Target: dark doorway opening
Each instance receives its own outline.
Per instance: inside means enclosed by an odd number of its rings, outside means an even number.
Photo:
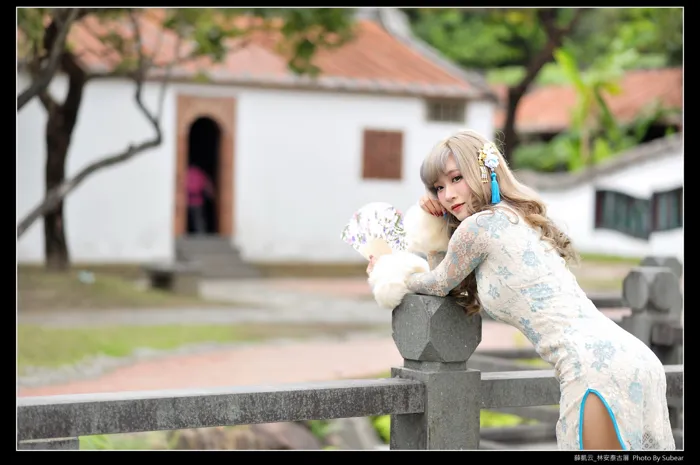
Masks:
[[[202,117],[194,121],[190,127],[188,139],[188,196],[187,235],[197,234],[214,235],[219,233],[218,202],[219,155],[221,131],[217,123],[210,118]],[[192,175],[190,168],[200,169],[200,173]]]

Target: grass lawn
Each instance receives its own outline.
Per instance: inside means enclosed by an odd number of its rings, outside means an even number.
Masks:
[[[640,263],[641,259],[593,254],[581,254],[581,259],[579,265],[572,268],[573,273],[575,274],[580,285],[587,292],[621,292],[623,280],[628,273],[630,269],[636,266]]]
[[[350,331],[373,330],[378,326],[363,324],[264,324],[208,325],[121,326],[78,328],[53,328],[20,324],[17,329],[18,345],[18,371],[20,375],[26,373],[28,367],[39,367],[52,368],[76,363],[87,358],[101,354],[116,357],[123,357],[132,354],[137,348],[147,348],[161,350],[175,349],[186,344],[206,343],[210,342],[219,343],[254,342],[276,338],[290,338],[301,339],[316,336],[341,335]]]
[[[577,280],[582,289],[587,293],[608,292],[616,291],[622,293],[622,285],[624,278],[606,278],[598,279],[585,276],[577,276]]]
[[[579,253],[581,260],[583,263],[589,262],[599,264],[601,265],[606,264],[621,264],[633,266],[636,266],[640,264],[643,258],[644,257],[625,257],[619,256],[598,254],[588,253]]]
[[[114,269],[101,269],[97,267],[77,267],[65,273],[50,272],[38,266],[20,266],[18,272],[18,306],[20,311],[69,309],[74,310],[88,309],[93,310],[108,308],[127,308],[204,306],[233,307],[236,303],[226,302],[216,302],[195,297],[181,296],[154,289],[140,289],[134,281],[138,276],[137,271],[126,267],[122,270]],[[93,272],[94,282],[85,284],[78,278],[81,271]]]

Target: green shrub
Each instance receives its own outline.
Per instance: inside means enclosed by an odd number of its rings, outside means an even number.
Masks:
[[[388,444],[390,439],[390,415],[383,415],[377,416],[372,418],[372,423],[379,436],[384,442],[386,444]]]
[[[523,424],[533,424],[538,422],[514,415],[485,410],[481,410],[480,419],[480,428],[504,427],[515,426]],[[379,436],[386,445],[390,440],[390,415],[376,416],[372,418],[372,423]]]

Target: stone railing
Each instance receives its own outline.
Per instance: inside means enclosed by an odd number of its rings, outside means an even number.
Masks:
[[[409,295],[392,313],[393,338],[404,361],[403,366],[393,368],[391,379],[347,380],[286,385],[68,395],[17,398],[18,449],[77,449],[79,436],[319,419],[345,418],[391,414],[390,449],[478,449],[480,441],[480,410],[558,405],[560,392],[552,370],[529,370],[484,372],[467,366],[482,337],[482,316],[467,316],[453,300],[429,296]],[[683,368],[675,322],[682,304],[678,280],[667,267],[641,267],[633,270],[625,280],[624,293],[634,312],[622,324],[651,346],[665,362],[669,403],[679,412],[683,393]]]

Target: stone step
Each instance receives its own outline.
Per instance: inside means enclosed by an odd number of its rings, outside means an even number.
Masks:
[[[202,277],[212,279],[212,278],[225,279],[257,278],[261,278],[261,274],[257,270],[250,268],[242,268],[219,269],[217,268],[206,268],[202,270]]]
[[[245,262],[238,255],[234,254],[216,255],[194,254],[188,254],[185,258],[189,261],[209,266],[250,266]]]
[[[184,240],[176,242],[176,248],[185,253],[205,253],[209,254],[214,253],[214,254],[231,252],[238,253],[238,252],[230,242],[226,240],[196,241]]]
[[[262,275],[258,269],[239,260],[234,260],[226,262],[216,261],[218,262],[213,262],[206,260],[192,260],[192,261],[200,271],[202,277],[209,278],[213,277],[222,278],[261,277]]]
[[[261,273],[254,267],[246,263],[240,256],[240,252],[231,243],[230,238],[217,236],[196,236],[177,239],[176,245],[177,259],[196,263],[201,271],[203,278],[253,278],[260,277]]]

